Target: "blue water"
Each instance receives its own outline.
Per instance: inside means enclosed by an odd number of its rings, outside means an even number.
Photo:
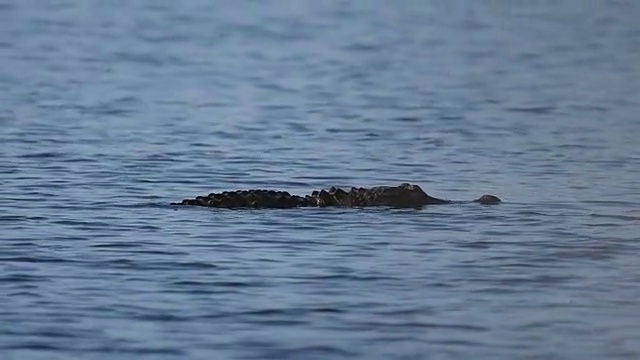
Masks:
[[[384,1],[17,1],[0,1],[0,359],[9,359],[561,359],[638,359],[640,355],[640,38],[640,3],[633,1],[492,1],[488,2]],[[457,204],[414,210],[372,209],[221,210],[167,206],[170,202],[222,190],[268,188],[300,193],[331,186],[395,185],[403,182],[417,183],[433,196],[466,201],[490,192],[506,200],[500,205]]]

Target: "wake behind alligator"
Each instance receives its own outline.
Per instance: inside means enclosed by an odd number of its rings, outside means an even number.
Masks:
[[[228,191],[217,193],[211,193],[206,196],[199,196],[193,199],[186,199],[179,203],[174,203],[170,205],[189,205],[231,209],[242,208],[281,208],[316,207],[367,207],[382,206],[398,208],[418,208],[428,205],[456,203],[454,201],[435,198],[425,193],[418,185],[404,183],[398,186],[382,186],[367,188],[357,188],[353,187],[348,191],[334,187],[327,190],[314,191],[309,194],[301,196],[297,195],[292,195],[285,191],[266,190],[260,189]],[[496,195],[484,195],[472,202],[489,205],[502,202]]]

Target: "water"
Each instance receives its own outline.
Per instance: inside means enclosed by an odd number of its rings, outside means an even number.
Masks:
[[[640,235],[640,149],[636,138],[640,131],[640,5],[631,1],[570,2],[475,2],[281,1],[277,2],[143,1],[59,1],[3,1],[0,5],[0,350],[1,359],[213,359],[535,359],[637,359],[640,355]],[[499,207],[463,204],[412,210],[375,209],[314,209],[237,211],[169,207],[167,203],[225,189],[270,188],[302,193],[329,186],[395,185],[404,182],[418,183],[432,196],[466,201],[491,192],[506,200]]]

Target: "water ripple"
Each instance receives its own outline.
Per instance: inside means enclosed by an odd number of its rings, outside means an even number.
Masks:
[[[640,164],[637,140],[639,6],[627,0],[578,6],[572,2],[457,5],[389,2],[253,3],[240,6],[232,2],[180,1],[98,2],[80,5],[75,2],[0,4],[0,101],[0,288],[0,346],[3,357],[19,359],[53,358],[274,359],[378,359],[467,358],[632,359],[640,355],[637,300],[640,295],[638,183]],[[303,194],[319,188],[400,184],[408,181],[420,184],[430,195],[466,201],[490,192],[506,200],[499,207],[464,203],[418,209],[338,209],[326,208],[238,210],[176,207],[169,202],[227,189],[268,188]]]

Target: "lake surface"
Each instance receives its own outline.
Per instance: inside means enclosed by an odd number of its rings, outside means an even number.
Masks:
[[[640,346],[640,3],[632,1],[496,1],[471,3],[436,1],[100,1],[14,1],[0,1],[0,359],[31,359],[639,359]],[[223,190],[266,188],[301,193],[332,186],[394,185],[413,182],[435,197],[468,201],[488,192],[504,199],[501,205],[457,204],[406,210],[380,208],[358,209],[226,210],[168,206],[170,202]]]

